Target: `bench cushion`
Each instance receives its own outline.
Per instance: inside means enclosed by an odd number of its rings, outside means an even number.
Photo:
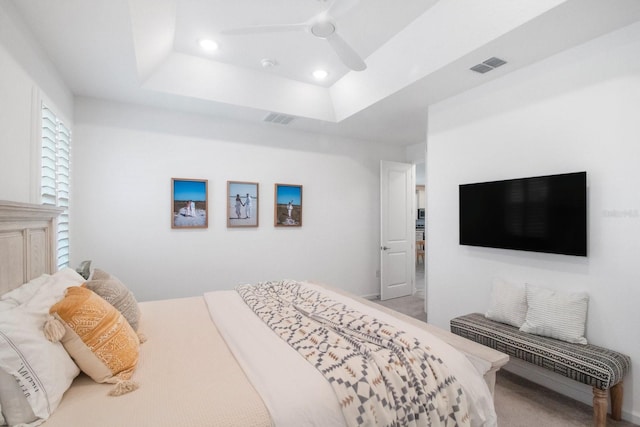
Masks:
[[[521,332],[518,328],[505,324],[493,321],[478,313],[474,313],[455,318],[450,321],[451,332],[461,336],[541,367],[545,368],[576,381],[604,390],[608,389],[621,381],[628,370],[631,362],[629,356],[591,344],[586,345],[574,344],[554,339]]]

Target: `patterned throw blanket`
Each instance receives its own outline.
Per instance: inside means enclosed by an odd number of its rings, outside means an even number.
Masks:
[[[271,329],[319,370],[329,382],[336,394],[348,426],[468,426],[470,422],[465,395],[456,378],[449,373],[442,360],[417,339],[393,326],[352,309],[294,281],[282,281],[239,286],[237,291],[245,302]]]

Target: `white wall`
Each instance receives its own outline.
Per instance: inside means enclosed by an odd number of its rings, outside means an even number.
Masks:
[[[296,132],[270,124],[253,126],[207,117],[87,99],[77,99],[72,181],[73,189],[71,241],[73,266],[85,259],[92,259],[94,267],[106,269],[122,279],[141,300],[199,295],[208,290],[229,289],[240,283],[282,279],[314,279],[335,285],[361,295],[379,294],[379,200],[379,163],[381,159],[404,160],[404,148],[384,148],[375,144]],[[209,227],[205,230],[171,230],[171,177],[209,179]],[[226,180],[260,182],[259,228],[243,229],[226,227]],[[303,225],[299,228],[275,228],[273,224],[274,183],[303,184]]]
[[[47,58],[23,23],[12,3],[6,0],[0,0],[0,196],[0,200],[39,203],[39,194],[34,190],[38,185],[34,178],[39,172],[31,157],[38,154],[33,151],[39,139],[40,103],[42,99],[63,118],[66,124],[72,127],[73,107],[73,98],[71,93],[59,77],[57,71]]]
[[[365,142],[298,133],[265,126],[250,127],[208,118],[85,100],[75,109],[82,121],[74,125],[74,98],[10,1],[0,0],[0,200],[38,203],[40,101],[44,100],[73,129],[71,232],[71,265],[88,258],[128,282],[141,300],[200,294],[206,290],[230,288],[238,282],[285,278],[322,280],[363,295],[378,294],[379,198],[379,159],[404,161],[404,149],[385,148]],[[170,230],[170,177],[209,178],[210,216],[209,230]],[[226,229],[225,215],[226,180],[260,181],[261,212],[259,229]],[[273,228],[273,184],[278,182],[304,185],[304,227],[297,229]]]
[[[497,276],[565,291],[585,290],[590,296],[586,338],[591,342],[626,353],[632,357],[632,372],[625,381],[624,416],[638,423],[640,415],[640,341],[637,330],[640,320],[640,270],[638,266],[640,250],[640,74],[640,23],[533,65],[434,106],[430,110],[427,169],[428,190],[428,310],[430,322],[445,328],[452,317],[472,312],[484,312],[487,308],[492,279]],[[458,244],[458,184],[577,171],[588,172],[589,241],[588,258],[462,246]],[[532,379],[544,382],[590,403],[590,388],[576,386],[574,382],[543,371],[526,369]]]
[[[426,142],[419,143],[406,147],[406,161],[410,163],[416,164],[416,185],[425,185],[426,174],[425,170],[426,152]]]

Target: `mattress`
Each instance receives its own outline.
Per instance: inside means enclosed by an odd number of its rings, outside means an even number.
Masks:
[[[225,343],[211,319],[203,297],[188,298],[140,303],[142,315],[139,329],[148,339],[141,347],[139,363],[133,379],[141,385],[139,389],[131,393],[116,397],[107,396],[111,385],[95,383],[83,374],[76,378],[70,389],[66,392],[59,407],[42,426],[49,427],[63,427],[86,426],[98,427],[129,426],[177,427],[272,426],[269,413],[260,396],[249,381]]]

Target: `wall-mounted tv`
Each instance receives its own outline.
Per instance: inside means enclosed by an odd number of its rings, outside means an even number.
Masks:
[[[587,193],[586,172],[571,173],[459,185],[459,217],[460,245],[466,245],[510,249],[581,256],[587,256]]]

